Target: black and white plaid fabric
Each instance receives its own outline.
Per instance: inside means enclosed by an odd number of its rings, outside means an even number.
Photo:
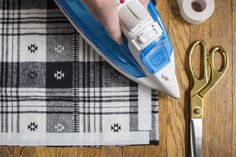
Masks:
[[[80,36],[52,0],[0,0],[0,94],[0,145],[107,145],[156,144],[158,143],[158,115],[157,94],[153,91],[137,84],[129,80],[121,75],[97,55],[94,51]]]

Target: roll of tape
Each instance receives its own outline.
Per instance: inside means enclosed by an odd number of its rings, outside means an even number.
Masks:
[[[215,4],[214,0],[177,0],[178,4],[180,9],[181,15],[186,21],[192,24],[199,24],[205,22],[213,13],[215,8]]]

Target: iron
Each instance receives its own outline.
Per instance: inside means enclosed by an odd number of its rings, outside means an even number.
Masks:
[[[117,9],[118,9],[120,18],[122,31],[125,36],[123,44],[119,45],[111,39],[103,26],[95,20],[81,0],[54,0],[77,30],[82,36],[96,51],[100,55],[116,69],[127,77],[136,82],[156,90],[162,91],[175,98],[179,98],[180,94],[175,72],[175,62],[173,49],[170,40],[159,15],[155,8],[154,3],[149,2],[146,9],[139,0],[117,0]]]

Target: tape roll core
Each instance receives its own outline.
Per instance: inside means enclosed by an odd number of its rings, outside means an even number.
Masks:
[[[206,5],[207,7],[205,0],[196,0],[192,2],[192,6],[193,10],[198,11],[196,12],[201,12],[206,9]]]

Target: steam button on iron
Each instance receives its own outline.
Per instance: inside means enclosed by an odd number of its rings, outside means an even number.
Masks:
[[[120,0],[120,2],[122,5],[125,1],[126,0]]]

